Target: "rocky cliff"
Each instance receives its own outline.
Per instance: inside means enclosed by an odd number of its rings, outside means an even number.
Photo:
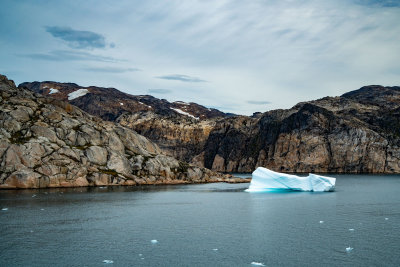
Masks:
[[[194,159],[194,155],[201,154],[210,132],[215,125],[217,119],[227,117],[233,116],[233,114],[227,114],[215,109],[211,109],[195,103],[187,103],[180,101],[173,102],[171,103],[164,99],[160,99],[147,95],[132,95],[124,93],[114,88],[91,87],[83,87],[73,83],[62,83],[46,81],[44,82],[26,82],[19,85],[20,89],[27,89],[51,98],[67,101],[92,115],[100,117],[105,120],[114,121],[124,126],[134,130],[140,134],[145,136],[158,145],[166,154],[187,162],[192,162],[199,166],[204,165],[198,157]]]
[[[228,177],[203,168],[195,167],[171,157],[164,155],[157,145],[133,131],[112,122],[107,122],[97,117],[90,115],[78,108],[66,102],[51,98],[47,98],[22,88],[16,88],[13,82],[0,74],[0,188],[32,188],[113,185],[127,185],[169,183],[192,183],[218,181],[234,181]]]
[[[225,119],[211,131],[204,149],[204,165],[215,170],[229,172],[233,171],[246,172],[254,170],[258,166],[266,166],[277,171],[292,172],[378,173],[400,173],[400,87],[369,86],[346,94],[340,97],[327,97],[319,100],[301,103],[288,110],[278,110],[267,112],[257,119],[243,119],[242,125],[237,125],[237,118]]]
[[[400,167],[400,87],[366,86],[338,97],[328,97],[318,100],[300,103],[287,110],[276,110],[263,113],[258,113],[251,117],[243,116],[228,116],[228,114],[219,114],[215,116],[196,116],[184,110],[182,106],[179,112],[174,112],[174,108],[150,109],[126,109],[115,112],[116,116],[109,116],[109,118],[144,135],[159,145],[166,153],[199,166],[222,172],[252,172],[257,166],[264,166],[278,171],[293,172],[380,173],[400,173]],[[24,83],[23,86],[39,91],[33,87],[42,88],[43,92],[51,97],[48,83]],[[81,107],[95,116],[105,111],[97,101],[93,109],[89,108],[91,101]],[[120,110],[122,105],[116,105]]]

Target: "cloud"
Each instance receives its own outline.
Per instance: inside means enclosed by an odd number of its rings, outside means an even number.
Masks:
[[[251,100],[246,102],[249,104],[256,105],[264,105],[271,104],[271,102],[269,101],[253,101]]]
[[[196,77],[193,77],[185,75],[178,74],[174,74],[172,75],[160,76],[156,77],[156,78],[168,80],[175,80],[185,82],[190,82],[194,83],[203,82],[207,82],[207,81],[200,79]]]
[[[168,89],[149,89],[148,92],[154,94],[167,94],[172,93],[172,90]]]
[[[56,50],[45,53],[39,53],[21,54],[17,54],[17,56],[40,60],[55,61],[90,61],[111,62],[120,62],[120,60],[110,57],[98,55],[86,52],[77,51],[59,50]]]
[[[69,27],[46,26],[46,31],[52,35],[53,37],[61,39],[67,42],[67,45],[72,48],[83,49],[101,48],[105,48],[106,44],[105,37],[100,34],[94,32],[88,31],[83,31],[75,30]],[[114,44],[111,44],[111,48],[115,46]]]
[[[92,72],[96,72],[113,73],[124,73],[129,72],[140,71],[140,69],[136,68],[127,68],[109,67],[88,67],[82,69],[88,71]]]

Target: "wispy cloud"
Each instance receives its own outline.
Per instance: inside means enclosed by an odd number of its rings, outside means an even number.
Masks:
[[[257,105],[264,105],[271,104],[271,102],[269,101],[256,101],[251,100],[247,101],[248,104]]]
[[[103,56],[81,51],[56,50],[45,53],[39,53],[21,54],[17,54],[17,56],[35,59],[41,60],[56,61],[89,61],[112,62],[118,62],[123,61],[111,57]]]
[[[172,90],[168,89],[149,89],[148,92],[152,94],[167,94],[172,93]]]
[[[127,68],[109,67],[86,67],[88,68],[83,68],[83,70],[92,72],[96,72],[113,73],[124,73],[129,72],[140,71],[140,69],[136,68]]]
[[[199,83],[200,82],[208,82],[205,80],[203,80],[199,78],[180,74],[172,74],[174,75],[170,75],[160,76],[156,77],[156,78],[168,80],[175,80],[185,82]]]
[[[101,48],[105,48],[106,44],[105,37],[101,34],[89,31],[85,31],[75,30],[69,27],[46,26],[46,31],[52,35],[53,37],[58,38],[63,40],[72,48],[82,49]],[[114,44],[111,44],[111,48],[115,46]]]

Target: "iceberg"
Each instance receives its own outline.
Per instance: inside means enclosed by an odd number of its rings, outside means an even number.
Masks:
[[[322,192],[327,191],[333,191],[335,187],[336,178],[327,177],[310,173],[307,177],[302,177],[295,175],[281,173],[275,172],[263,167],[258,167],[252,174],[252,179],[249,188],[245,191],[250,192],[261,192],[281,190],[304,191]]]

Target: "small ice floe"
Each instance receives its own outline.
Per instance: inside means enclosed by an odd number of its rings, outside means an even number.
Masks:
[[[218,249],[216,248],[214,248],[213,251],[218,251]]]
[[[323,221],[319,221],[320,224],[323,224],[325,222]]]
[[[346,252],[350,252],[355,248],[349,247],[347,247],[346,250]]]
[[[151,240],[151,243],[154,244],[158,243],[158,241],[154,239],[155,240]]]
[[[0,210],[4,211],[8,211],[8,208],[3,208]]]
[[[146,259],[142,257],[141,260],[142,260]]]
[[[347,230],[351,231],[355,231],[354,230],[353,228],[351,228]]]
[[[111,260],[103,260],[103,263],[107,264],[111,264],[114,262]]]
[[[262,263],[258,262],[251,262],[251,265],[258,266],[266,266]]]
[[[35,193],[33,196],[32,194],[32,198],[36,197]]]
[[[144,255],[142,254],[138,254],[140,257]]]
[[[30,229],[30,233],[33,233],[35,231],[31,230]]]
[[[42,208],[39,210],[44,211],[44,209]]]
[[[385,220],[389,220],[389,218],[385,218]]]

